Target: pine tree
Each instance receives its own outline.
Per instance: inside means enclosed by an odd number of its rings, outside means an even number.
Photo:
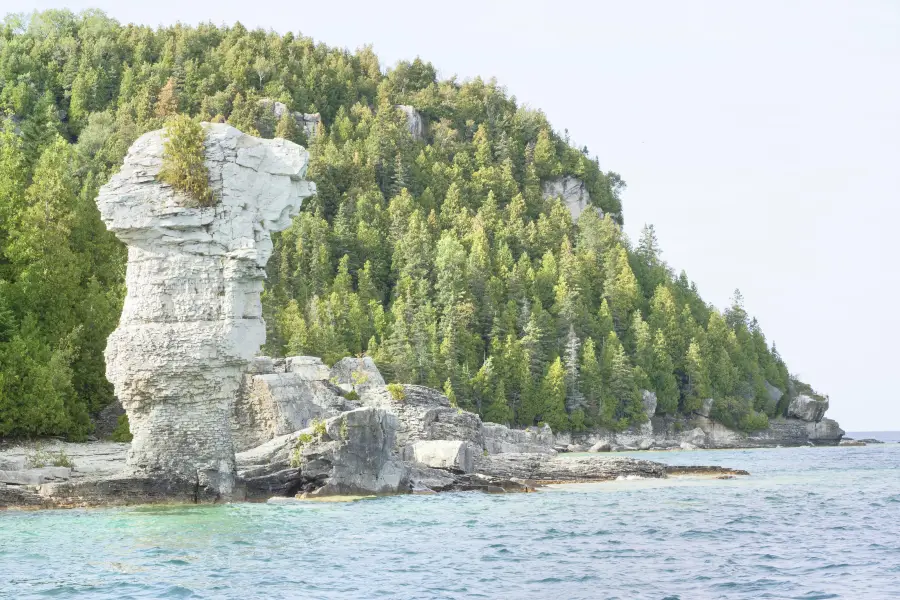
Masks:
[[[653,358],[650,373],[651,384],[657,395],[657,412],[665,414],[675,414],[678,408],[679,392],[677,380],[673,372],[674,366],[668,350],[668,345],[662,330],[657,330],[653,342]]]
[[[566,393],[565,370],[561,360],[558,356],[555,361],[551,364],[544,378],[541,386],[542,408],[540,416],[541,420],[547,423],[555,431],[564,431],[569,429],[569,422],[565,407]]]
[[[709,396],[707,370],[701,354],[700,347],[696,339],[692,339],[689,345],[685,360],[687,381],[682,397],[682,411],[687,414],[694,412],[700,409],[703,400]]]
[[[581,379],[581,390],[583,394],[589,423],[597,422],[601,413],[601,400],[603,396],[603,383],[601,369],[596,353],[594,342],[592,338],[587,338],[582,350],[580,369]]]
[[[297,125],[296,119],[290,111],[285,111],[279,119],[274,132],[274,137],[288,140],[299,144],[306,141],[302,138],[300,129]]]
[[[176,82],[174,78],[170,77],[167,82],[160,91],[158,97],[155,110],[157,117],[164,118],[178,114],[179,110],[178,104],[179,104],[176,86]]]
[[[637,281],[630,267],[626,250],[619,245],[606,259],[605,268],[604,291],[604,298],[609,302],[609,306],[617,332],[624,332],[631,312],[636,306],[639,298],[639,290]]]
[[[584,399],[580,390],[579,359],[579,351],[581,344],[575,332],[574,327],[570,325],[566,340],[564,352],[565,360],[565,372],[566,394],[565,409],[570,413],[581,407]]]

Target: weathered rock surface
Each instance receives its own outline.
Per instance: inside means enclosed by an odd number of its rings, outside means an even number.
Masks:
[[[600,441],[597,442],[589,448],[588,452],[596,453],[599,452],[607,452],[611,451],[611,444],[607,441]]]
[[[421,440],[408,445],[403,450],[402,457],[405,461],[412,462],[425,467],[448,470],[452,472],[463,473],[473,473],[477,450],[469,443],[456,440]]]
[[[266,140],[250,137],[225,124],[206,125],[206,163],[217,205],[206,208],[188,208],[190,200],[156,178],[162,164],[163,130],[146,133],[133,144],[120,171],[101,189],[96,201],[106,227],[128,246],[127,294],[118,328],[109,336],[106,353],[107,376],[127,413],[134,438],[127,461],[131,475],[153,478],[176,479],[226,497],[233,491],[235,467],[230,421],[231,409],[245,370],[266,334],[259,304],[265,265],[272,251],[270,232],[285,229],[305,198],[313,193],[315,187],[304,179],[309,157],[303,148],[281,139]]]
[[[839,443],[845,433],[836,421],[831,419],[824,418],[817,422],[810,422],[806,423],[807,431],[810,441],[817,445],[834,445]]]
[[[315,381],[328,381],[331,376],[331,372],[324,363],[321,358],[308,356],[292,356],[284,358],[284,372],[296,375],[300,380]]]
[[[784,392],[780,389],[769,382],[765,380],[764,384],[767,391],[769,395],[770,403],[775,406],[780,401],[784,394]]]
[[[269,116],[257,124],[257,128],[264,137],[271,137],[274,135],[277,122],[281,119],[284,114],[291,114],[299,128],[304,132],[308,139],[312,139],[315,136],[317,127],[321,121],[321,115],[318,113],[311,113],[291,112],[285,104],[268,98],[263,98],[258,101],[259,107]]]
[[[537,427],[529,427],[525,429],[511,429],[506,426],[493,423],[483,423],[484,448],[489,454],[512,453],[543,453],[554,454],[554,435],[549,426]]]
[[[481,420],[477,415],[451,406],[447,397],[437,390],[417,385],[403,385],[403,399],[396,398],[385,386],[370,389],[361,395],[360,401],[365,405],[384,409],[396,415],[399,422],[396,439],[399,453],[408,445],[421,440],[456,440],[470,443],[477,448],[484,448],[484,439]]]
[[[345,390],[362,394],[373,388],[385,385],[385,381],[374,362],[370,357],[357,358],[353,357],[346,357],[334,364],[331,370],[331,377],[334,382]]]
[[[111,437],[118,424],[119,417],[126,412],[117,398],[95,416],[93,420],[94,424],[94,435],[100,439],[107,439]]]
[[[358,403],[348,400],[340,395],[341,390],[325,379],[310,379],[305,377],[306,373],[289,372],[249,375],[244,376],[244,386],[233,405],[231,421],[234,447],[239,452],[259,445],[275,437],[293,432],[307,427],[313,419],[324,419],[359,407]]]
[[[642,390],[642,402],[647,419],[651,419],[655,415],[658,402],[656,393],[648,390]]]
[[[829,399],[825,396],[821,401],[804,394],[800,394],[792,399],[788,407],[788,415],[808,422],[816,422],[821,421],[829,406]]]
[[[665,478],[667,469],[663,464],[649,461],[624,457],[599,456],[555,457],[542,454],[524,454],[509,453],[478,457],[475,467],[477,473],[505,479],[517,479],[541,482],[588,481],[610,480],[625,477]]]
[[[16,470],[0,470],[0,483],[20,485],[38,485],[49,482],[66,480],[71,477],[72,469],[67,467],[41,467],[39,468]]]
[[[238,471],[249,498],[305,493],[314,496],[388,494],[408,492],[409,488],[407,466],[398,460],[393,452],[398,421],[394,415],[384,410],[366,407],[344,413],[324,421],[324,433],[309,428],[276,438],[259,447],[237,454]]]
[[[406,117],[408,130],[415,141],[423,141],[425,138],[425,123],[421,114],[413,107],[409,105],[396,105],[396,108],[402,111]]]
[[[714,398],[709,398],[702,400],[700,408],[696,412],[698,415],[709,418],[711,414],[714,402]]]
[[[573,220],[577,220],[584,211],[590,207],[595,210],[602,216],[602,212],[599,208],[592,206],[590,196],[583,181],[573,176],[565,176],[545,181],[542,185],[542,190],[544,198],[553,198],[560,197],[571,215]]]

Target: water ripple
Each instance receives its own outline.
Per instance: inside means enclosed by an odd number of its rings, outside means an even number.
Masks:
[[[470,493],[382,498],[345,504],[188,506],[0,513],[0,598],[92,598],[118,600],[133,598],[438,598],[665,599],[723,598],[878,599],[896,597],[900,588],[900,477],[900,445],[858,448],[820,448],[654,453],[652,459],[679,464],[722,464],[751,471],[752,477],[734,480],[625,481],[575,486],[538,494],[494,496]]]

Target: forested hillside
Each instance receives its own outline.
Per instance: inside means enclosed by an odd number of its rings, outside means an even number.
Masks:
[[[328,363],[349,354],[371,354],[390,380],[440,387],[461,407],[478,412],[487,420],[522,425],[545,421],[555,429],[620,428],[642,421],[641,388],[657,392],[659,414],[691,413],[707,397],[715,397],[714,417],[744,429],[760,428],[786,408],[771,401],[764,382],[788,389],[788,369],[737,298],[724,314],[706,304],[683,272],[676,277],[663,260],[651,226],[633,246],[621,231],[623,181],[554,130],[540,111],[524,107],[495,82],[438,80],[431,64],[417,60],[384,70],[369,47],[350,53],[300,36],[209,25],[156,29],[120,24],[99,13],[48,12],[7,18],[0,27],[0,406],[0,435],[64,434],[77,438],[90,432],[89,415],[113,400],[101,354],[124,298],[124,248],[103,228],[93,200],[139,134],[162,127],[170,116],[181,113],[210,121],[225,121],[246,132],[279,135],[308,146],[318,194],[277,240],[264,299],[269,353],[321,355]],[[575,224],[562,202],[542,196],[541,183],[563,175],[579,177],[604,216],[587,209]],[[283,102],[290,110],[321,114],[321,122],[310,136],[288,114],[275,122],[261,98]],[[398,105],[413,106],[427,122],[423,138],[414,138]]]

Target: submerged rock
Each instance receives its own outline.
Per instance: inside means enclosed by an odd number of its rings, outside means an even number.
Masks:
[[[529,480],[541,482],[568,482],[613,480],[620,477],[635,476],[650,478],[662,478],[666,476],[666,466],[660,463],[624,457],[599,456],[557,457],[540,454],[525,454],[510,453],[505,454],[482,456],[477,459],[475,467],[477,473],[499,478]]]
[[[229,415],[244,372],[266,335],[260,305],[264,267],[272,251],[271,232],[285,229],[305,198],[314,193],[314,185],[304,180],[309,156],[303,148],[285,140],[259,140],[224,124],[207,124],[206,131],[206,161],[216,206],[189,209],[190,200],[157,178],[162,162],[164,131],[147,132],[131,146],[121,169],[100,191],[96,201],[106,227],[128,246],[127,293],[118,327],[109,337],[106,352],[107,375],[128,414],[133,441],[127,462],[132,476],[177,480],[227,498],[234,490],[235,464]]]

